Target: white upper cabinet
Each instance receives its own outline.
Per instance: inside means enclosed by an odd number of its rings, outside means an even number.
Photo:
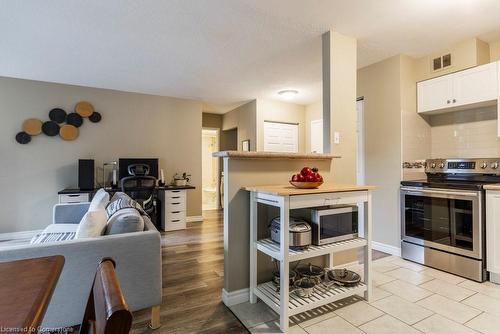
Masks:
[[[497,100],[498,94],[497,63],[492,63],[481,66],[453,74],[453,95],[454,103],[458,105],[463,105],[472,104],[489,101]]]
[[[437,110],[450,107],[451,102],[453,93],[453,84],[451,80],[446,76],[418,83],[418,113]]]
[[[417,83],[418,106],[417,111],[420,113],[435,113],[456,110],[461,110],[477,106],[494,104],[497,100],[499,95],[498,75],[499,76],[498,62],[488,64],[484,65],[432,79]]]

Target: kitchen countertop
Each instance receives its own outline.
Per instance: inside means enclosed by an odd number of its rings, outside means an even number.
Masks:
[[[214,157],[218,157],[242,159],[281,159],[286,160],[290,159],[311,160],[330,160],[336,158],[340,158],[340,156],[326,154],[310,153],[306,154],[298,153],[288,153],[274,152],[236,151],[220,151],[218,152],[214,152],[212,156]]]
[[[325,183],[318,188],[312,189],[302,189],[296,188],[291,185],[266,185],[248,186],[244,186],[243,189],[248,191],[264,193],[272,195],[281,196],[287,196],[302,195],[324,193],[340,192],[363,191],[372,190],[376,188],[375,186],[363,185],[335,184],[333,183]],[[499,187],[500,190],[500,184]]]
[[[500,183],[495,183],[497,184],[487,184],[483,185],[483,188],[487,190],[500,190]]]

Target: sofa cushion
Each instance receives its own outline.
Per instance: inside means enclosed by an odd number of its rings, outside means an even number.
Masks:
[[[90,204],[88,211],[92,211],[105,209],[110,200],[109,194],[102,188],[101,187],[94,195]]]
[[[33,237],[30,242],[32,244],[37,244],[42,243],[63,241],[67,240],[71,240],[75,238],[77,227],[78,229],[78,224],[51,224],[44,229],[44,230]]]
[[[106,228],[107,220],[106,210],[102,209],[101,210],[89,211],[85,214],[80,222],[76,231],[76,238],[88,238],[95,237],[103,235]]]
[[[124,208],[117,211],[109,217],[106,229],[105,234],[109,235],[116,234],[135,232],[144,231],[144,220],[140,213],[134,208]]]

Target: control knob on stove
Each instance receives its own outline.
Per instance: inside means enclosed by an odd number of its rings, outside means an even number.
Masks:
[[[433,168],[437,167],[436,166],[436,163],[431,163],[430,167]]]
[[[487,163],[483,162],[480,166],[483,170],[484,169],[488,166]]]
[[[490,167],[493,169],[497,169],[499,167],[499,163],[498,162],[495,162],[491,163]]]
[[[437,166],[442,169],[445,167],[445,164],[443,163],[441,163]]]

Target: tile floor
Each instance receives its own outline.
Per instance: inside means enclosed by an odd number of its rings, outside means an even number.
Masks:
[[[351,297],[295,316],[290,319],[290,334],[315,334],[336,332],[344,334],[356,333],[381,334],[401,333],[454,334],[483,333],[487,334],[500,333],[500,286],[489,282],[479,283],[404,260],[398,257],[392,256],[373,261],[373,275],[374,285],[372,302],[368,303],[358,296]],[[252,333],[280,333],[278,316],[260,301],[253,305],[247,303],[238,305],[231,308],[234,313]],[[348,268],[361,273],[361,266],[353,266]]]

